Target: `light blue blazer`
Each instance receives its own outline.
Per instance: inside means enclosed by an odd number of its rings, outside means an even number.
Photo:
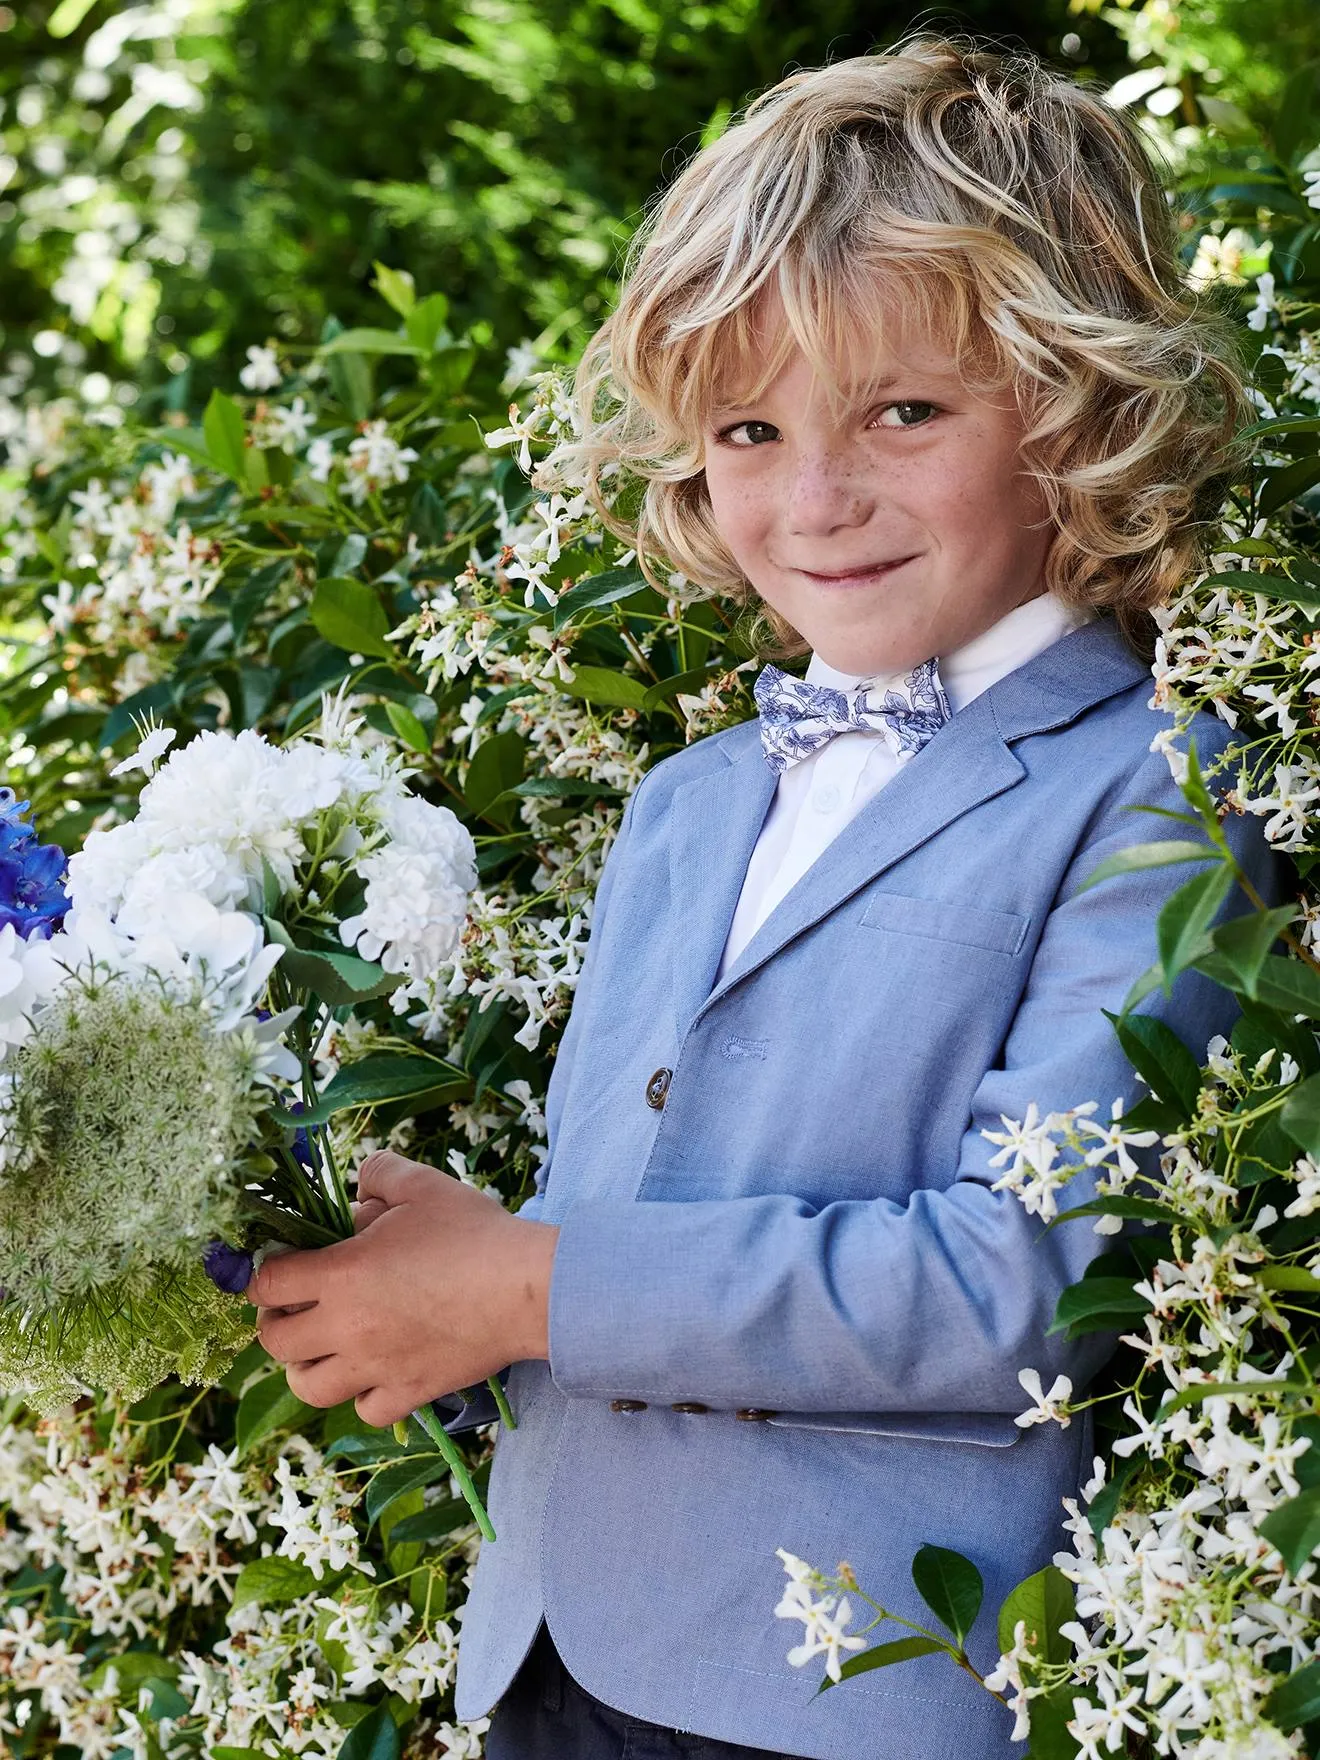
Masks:
[[[926,1541],[962,1550],[983,1570],[988,1594],[969,1649],[984,1672],[997,1654],[993,1616],[1008,1589],[1063,1548],[1060,1503],[1091,1471],[1090,1424],[1019,1429],[1021,1367],[1086,1383],[1112,1341],[1047,1336],[1059,1293],[1106,1243],[1083,1221],[1048,1232],[997,1181],[983,1129],[1026,1114],[1142,1092],[1105,1017],[1154,957],[1156,911],[1191,869],[1153,869],[1078,891],[1104,856],[1162,832],[1131,803],[1183,807],[1164,757],[1148,747],[1168,718],[1150,709],[1151,677],[1106,617],[1070,633],[970,703],[862,810],[774,910],[717,987],[712,986],[749,857],[775,789],[754,722],[705,739],[658,764],[635,790],[601,882],[591,943],[548,1095],[549,1156],[530,1213],[561,1227],[551,1291],[550,1362],[515,1364],[509,1383],[519,1428],[499,1437],[489,1498],[499,1540],[483,1547],[462,1629],[457,1708],[468,1719],[490,1711],[545,1620],[572,1676],[604,1702],[665,1726],[817,1760],[989,1760],[1016,1755],[1009,1714],[943,1657],[923,1658],[816,1695],[820,1664],[795,1672],[784,1659],[802,1629],[773,1617],[784,1581],[777,1546],[830,1570],[845,1557],[871,1593],[908,1617],[922,1617],[909,1562]],[[1170,1021],[1197,1052],[1233,1022],[1232,999],[1191,975],[1142,1006]],[[1279,883],[1256,819],[1225,826],[1260,891],[1275,898]],[[1228,730],[1208,715],[1194,729],[1202,756],[1222,748]]]

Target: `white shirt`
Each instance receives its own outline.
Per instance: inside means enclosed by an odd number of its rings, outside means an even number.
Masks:
[[[860,731],[839,734],[782,774],[750,859],[717,974],[717,984],[774,908],[858,812],[896,774],[899,764],[884,735]],[[938,658],[940,676],[953,714],[1067,633],[1091,620],[1091,611],[1068,606],[1047,592],[1020,605],[962,647]],[[875,676],[840,673],[813,654],[805,674],[806,680],[850,691]]]

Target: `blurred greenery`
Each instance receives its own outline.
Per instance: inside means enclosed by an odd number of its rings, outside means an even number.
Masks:
[[[89,366],[154,382],[193,359],[208,382],[229,382],[246,346],[273,338],[314,343],[329,313],[352,326],[372,311],[371,266],[376,258],[408,266],[422,286],[445,290],[462,324],[481,323],[500,347],[546,333],[571,347],[601,316],[619,250],[651,194],[739,101],[793,67],[864,51],[921,21],[997,34],[1109,80],[1124,71],[1127,51],[1109,22],[1073,19],[1066,0],[977,0],[920,15],[892,0],[354,0],[159,0],[143,5],[37,0],[20,11],[0,8],[0,84],[6,188],[0,212],[0,318],[10,347],[49,327],[77,338]],[[1078,40],[1071,62],[1060,46],[1070,30]]]
[[[1320,55],[1320,5],[1310,0],[985,0],[917,9],[906,0],[358,0],[31,0],[21,8],[0,3],[0,337],[13,396],[24,373],[62,390],[81,386],[196,406],[214,384],[231,385],[250,345],[313,348],[331,320],[350,326],[372,321],[372,263],[385,260],[448,295],[458,328],[473,334],[488,364],[525,340],[550,359],[569,359],[608,305],[620,252],[651,195],[742,100],[793,67],[862,52],[917,27],[967,30],[1030,49],[1109,88],[1134,69],[1149,82],[1130,97],[1190,163],[1205,137],[1203,100],[1233,103],[1259,134],[1272,126],[1286,75]]]

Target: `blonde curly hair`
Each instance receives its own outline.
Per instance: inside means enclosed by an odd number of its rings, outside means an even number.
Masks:
[[[1111,610],[1131,643],[1149,652],[1152,608],[1186,580],[1241,454],[1233,436],[1249,417],[1233,323],[1184,284],[1170,209],[1139,129],[1082,82],[1053,72],[1032,54],[993,52],[969,38],[916,33],[889,49],[793,74],[754,100],[720,137],[697,153],[652,209],[630,248],[616,307],[583,352],[574,384],[578,434],[547,459],[537,480],[583,482],[606,523],[636,548],[655,586],[659,556],[699,585],[758,607],[775,638],[758,645],[782,656],[806,650],[800,636],[756,597],[717,530],[705,486],[703,420],[716,406],[754,401],[800,348],[832,397],[854,394],[887,310],[945,340],[966,383],[980,392],[1011,386],[1026,427],[1021,466],[1039,483],[1054,527],[1044,585],[1064,602]],[[766,350],[763,315],[777,301],[777,344]]]

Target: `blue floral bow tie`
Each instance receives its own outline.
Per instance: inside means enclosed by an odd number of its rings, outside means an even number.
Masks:
[[[918,752],[950,717],[951,710],[939,676],[936,659],[922,662],[896,686],[893,680],[868,683],[848,691],[795,678],[768,664],[755,681],[753,694],[760,713],[760,732],[766,762],[778,774],[811,755],[838,733],[864,731],[883,735],[901,764]]]

